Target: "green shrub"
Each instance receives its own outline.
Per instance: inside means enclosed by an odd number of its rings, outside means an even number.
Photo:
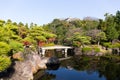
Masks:
[[[82,47],[82,52],[87,52],[92,51],[92,48],[90,47],[84,47],[83,49]]]
[[[23,44],[16,41],[11,41],[9,45],[10,45],[11,49],[13,49],[13,53],[15,53],[19,51],[23,51]]]
[[[27,37],[22,40],[22,41],[24,45],[31,45],[34,41],[34,39],[33,41],[31,37]]]
[[[112,48],[112,43],[108,42],[104,42],[103,45],[104,46],[110,48]]]
[[[100,52],[100,48],[97,47],[95,48],[94,49],[95,52]]]
[[[8,51],[9,52],[11,48],[10,47],[7,43],[3,42],[0,42],[0,55],[8,55]]]
[[[79,41],[73,41],[73,46],[76,47],[80,47],[81,45]]]
[[[120,48],[120,43],[116,43],[112,45],[112,48]]]
[[[9,57],[5,56],[0,56],[0,72],[5,70],[6,69],[11,65],[11,61]]]

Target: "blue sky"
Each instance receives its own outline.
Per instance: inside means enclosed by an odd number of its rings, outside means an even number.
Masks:
[[[83,18],[88,16],[100,18],[104,19],[104,14],[107,13],[115,14],[117,10],[120,10],[120,0],[0,0],[0,19],[7,20],[7,19],[11,19],[12,21],[19,22],[28,23],[30,24],[31,22],[35,23],[39,25],[46,24],[52,21],[53,19],[58,18],[67,18],[69,17],[74,18],[78,18],[83,19]]]

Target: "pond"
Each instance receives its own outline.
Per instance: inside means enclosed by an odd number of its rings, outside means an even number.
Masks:
[[[41,70],[37,72],[34,76],[34,80],[120,80],[120,56],[103,56],[99,57],[91,56],[74,56],[76,55],[73,56],[69,59],[64,60],[60,61],[60,64],[53,64],[49,65],[47,69],[45,70]],[[6,71],[10,72],[6,74],[6,72],[1,74],[0,75],[0,80],[8,80],[9,76],[13,76],[11,75],[14,74],[14,70],[15,69],[11,68]],[[59,58],[63,58],[64,56],[65,55],[60,53],[62,52],[57,52],[57,55],[53,54],[46,54],[46,56],[56,56]],[[70,56],[69,54],[68,56]],[[4,79],[1,79],[2,78]]]
[[[103,77],[99,77],[99,73],[97,71],[93,72],[83,71],[78,71],[74,69],[68,69],[64,67],[61,67],[57,70],[46,70],[46,74],[47,73],[50,75],[54,75],[54,77],[50,80],[79,80],[77,79],[86,80],[106,80],[104,76]],[[47,77],[46,76],[46,78],[47,78]]]
[[[103,58],[93,57],[85,57],[78,56],[74,57],[68,60],[61,61],[61,64],[59,65],[55,65],[49,66],[47,70],[44,70],[44,74],[38,78],[35,79],[38,80],[120,80],[120,64],[115,63],[111,61],[102,59]]]

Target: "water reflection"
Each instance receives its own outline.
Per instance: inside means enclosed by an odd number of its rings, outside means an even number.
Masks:
[[[60,65],[61,64],[47,64],[47,70],[58,70]]]
[[[120,80],[120,64],[115,63],[110,61],[102,61],[100,62],[99,63],[99,69],[98,69],[100,76],[104,76],[103,75],[108,79],[106,80]]]
[[[120,80],[120,64],[118,64],[108,60],[101,59],[97,57],[82,57],[76,56],[78,57],[74,57],[71,59],[63,61],[61,61],[61,65],[59,67],[58,65],[56,69],[51,69],[57,66],[55,66],[55,65],[50,68],[47,69],[50,69],[45,71],[45,75],[43,76],[39,79],[37,80]]]

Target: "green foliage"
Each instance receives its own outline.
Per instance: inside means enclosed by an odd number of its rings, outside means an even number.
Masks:
[[[9,57],[5,56],[0,56],[0,72],[5,70],[6,69],[11,65],[11,61]]]
[[[92,48],[90,47],[83,47],[82,50],[82,52],[87,52],[92,51]]]
[[[100,48],[96,47],[94,48],[93,48],[95,52],[100,52]]]
[[[78,41],[73,41],[72,45],[75,47],[80,47],[81,45],[82,44]]]
[[[48,30],[48,29],[53,33],[57,35],[57,37],[56,37],[58,41],[57,45],[58,44],[63,44],[65,37],[66,39],[66,34],[69,29],[73,27],[74,26],[70,24],[67,20],[66,18],[66,20],[54,19],[53,22],[48,25],[46,29]]]
[[[96,29],[99,24],[99,21],[95,20],[90,19],[92,20],[86,20],[88,19],[82,21],[83,25],[83,27],[82,25],[83,29],[88,31],[94,29]]]
[[[4,20],[0,20],[0,27],[2,27],[5,22]]]
[[[31,37],[26,37],[21,41],[25,41],[32,42],[33,41]]]
[[[105,20],[89,17],[85,18],[82,20],[81,20],[77,18],[56,19],[54,19],[51,23],[41,26],[36,25],[38,24],[31,23],[29,27],[28,24],[25,25],[21,22],[17,24],[16,22],[12,22],[11,20],[3,21],[5,20],[0,20],[0,55],[8,55],[8,52],[12,49],[10,48],[14,49],[14,52],[21,51],[23,48],[21,42],[24,42],[25,43],[33,46],[36,47],[41,45],[41,41],[46,47],[46,45],[49,46],[55,41],[56,44],[64,45],[68,45],[78,47],[84,47],[85,45],[92,44],[99,44],[103,43],[104,46],[110,48],[114,48],[119,47],[119,43],[114,44],[110,43],[115,39],[120,40],[120,11],[117,11],[115,15],[110,14],[106,14],[105,16]],[[96,52],[100,52],[98,48],[94,48]],[[1,44],[1,42],[4,43],[6,44]],[[106,41],[106,43],[103,42]],[[10,46],[8,45],[9,43],[10,45]]]
[[[116,25],[115,21],[115,17],[111,14],[112,15],[106,15],[106,20],[105,18],[106,22],[106,27],[107,25],[106,29],[105,33],[106,32],[107,39],[110,41],[111,41],[115,39],[119,39],[118,38],[119,35],[115,27]]]
[[[42,34],[46,39],[56,37],[56,35],[45,31],[43,32],[42,33]]]
[[[35,39],[39,41],[46,41],[46,38],[43,36],[36,36]]]
[[[117,11],[115,17],[116,26],[115,26],[117,31],[119,35],[119,40],[120,38],[120,11]]]
[[[91,42],[96,43],[99,45],[100,42],[104,40],[106,40],[106,35],[103,31],[96,29],[92,30],[91,30],[87,32],[87,35],[91,37]]]
[[[18,41],[22,40],[20,36],[16,35],[12,35],[10,38],[11,40],[15,40]]]
[[[106,40],[106,34],[103,32],[101,32],[96,35],[98,41],[105,40]]]
[[[118,33],[114,27],[110,27],[109,29],[108,27],[106,32],[108,40],[111,40],[109,41],[116,39],[118,39]]]
[[[104,41],[103,46],[110,48],[120,48],[120,43],[116,43],[112,44],[111,42],[105,42]]]
[[[19,51],[23,51],[23,44],[19,42],[15,41],[11,41],[9,45],[10,45],[10,46],[13,51],[13,53],[15,53]]]
[[[12,34],[12,30],[11,32],[8,28],[4,27],[2,29],[1,27],[0,34],[0,41],[9,42],[11,36]]]
[[[92,51],[96,52],[100,52],[100,48],[97,47],[99,46],[90,46],[92,47],[86,46],[88,47],[83,47],[82,50],[83,54],[84,53]]]
[[[8,53],[10,50],[11,49],[9,45],[4,42],[0,42],[0,55],[8,55]]]
[[[82,27],[82,23],[81,20],[77,19],[79,20],[76,19],[76,20],[70,22],[74,25],[75,25],[76,28]]]
[[[30,32],[28,37],[30,37],[34,40],[39,41],[47,41],[48,38],[52,38],[57,36],[56,35],[45,31],[42,27],[32,27],[30,31],[28,32]]]
[[[70,38],[73,43],[73,46],[80,47],[81,45],[84,46],[84,44],[89,44],[91,39],[90,37],[86,36],[81,36],[80,33],[76,32],[76,34],[75,32],[71,38]]]
[[[35,42],[34,41],[30,36],[29,37],[25,37],[23,40],[22,38],[22,42],[24,43],[24,46],[27,41],[27,45],[29,45]]]
[[[112,48],[120,48],[120,43],[114,43],[113,45],[112,43]]]
[[[110,42],[105,42],[104,41],[103,46],[110,48],[112,48],[111,44],[112,46],[112,43]]]

